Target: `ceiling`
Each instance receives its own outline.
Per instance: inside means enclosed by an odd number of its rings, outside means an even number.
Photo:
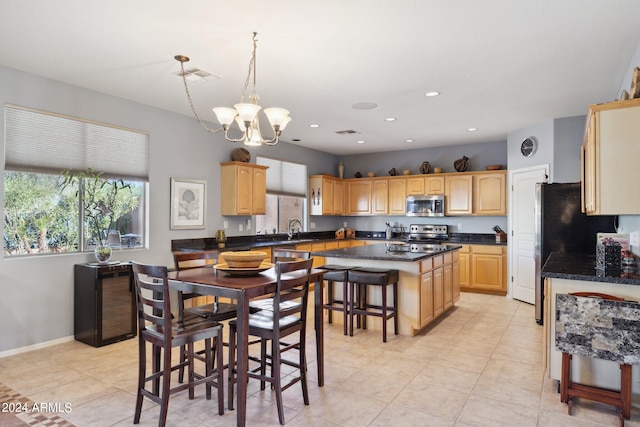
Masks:
[[[0,3],[0,64],[192,117],[174,55],[189,55],[191,65],[221,77],[217,80],[189,83],[198,115],[218,126],[210,108],[239,103],[252,49],[252,32],[258,32],[257,87],[262,107],[276,106],[290,109],[292,119],[281,140],[323,151],[343,155],[506,140],[508,133],[551,119],[585,114],[587,105],[615,99],[640,39],[640,0],[325,0],[321,1],[279,0],[260,1],[168,0],[113,0],[106,2],[79,0],[19,0]],[[364,110],[352,108],[356,103],[374,103],[378,107]],[[440,91],[440,96],[427,98],[425,91]],[[335,132],[353,130],[355,134],[342,135]]]

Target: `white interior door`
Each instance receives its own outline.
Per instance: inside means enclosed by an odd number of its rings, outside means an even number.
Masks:
[[[534,215],[535,201],[535,189],[537,183],[548,181],[548,164],[533,167],[514,170],[509,172],[510,191],[509,204],[509,229],[511,233],[509,248],[510,293],[513,298],[535,305],[535,219]]]

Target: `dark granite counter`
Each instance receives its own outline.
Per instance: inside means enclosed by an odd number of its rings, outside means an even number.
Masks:
[[[313,252],[312,255],[326,257],[372,260],[410,262],[416,262],[433,256],[439,254],[458,250],[462,246],[447,246],[433,245],[433,250],[417,253],[409,252],[402,250],[398,250],[397,245],[384,243],[361,246],[322,251]]]
[[[595,268],[596,262],[595,255],[581,255],[552,252],[542,268],[541,276],[544,277],[574,280],[635,285],[640,285],[640,269],[637,265],[621,270],[603,270]]]

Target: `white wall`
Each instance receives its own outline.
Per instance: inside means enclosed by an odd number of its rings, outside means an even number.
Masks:
[[[146,131],[150,134],[149,248],[114,252],[113,260],[129,260],[173,266],[170,245],[172,239],[212,237],[226,219],[230,222],[229,235],[245,234],[238,231],[237,223],[246,223],[247,217],[220,217],[220,162],[230,160],[230,152],[238,146],[224,141],[222,136],[203,131],[192,117],[187,117],[6,68],[0,67],[0,101],[2,105],[9,103]],[[19,258],[3,258],[0,263],[0,353],[70,337],[73,333],[73,264],[95,261],[92,254],[65,254]],[[207,180],[206,230],[170,230],[170,177]],[[281,142],[276,147],[251,149],[252,159],[258,154],[309,164],[309,174],[315,174],[337,165],[336,156]],[[315,221],[326,230],[336,229],[334,218]],[[0,185],[0,205],[4,205],[3,185]],[[0,128],[4,130],[4,114],[0,114]],[[4,165],[4,150],[0,150],[0,160]],[[175,102],[186,102],[181,98]]]

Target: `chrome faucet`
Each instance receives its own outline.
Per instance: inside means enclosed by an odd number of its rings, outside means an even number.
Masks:
[[[290,241],[293,235],[292,228],[292,226],[297,223],[299,226],[297,230],[298,238],[299,240],[300,238],[300,231],[302,227],[302,226],[301,222],[297,219],[289,219],[287,229],[288,240],[289,239]]]

